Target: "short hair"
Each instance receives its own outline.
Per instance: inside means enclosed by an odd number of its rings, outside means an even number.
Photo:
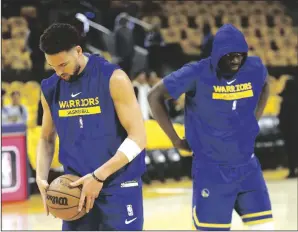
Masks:
[[[68,51],[72,48],[80,44],[80,36],[78,32],[75,27],[69,24],[61,23],[55,23],[48,27],[41,36],[40,38],[40,42],[39,46],[41,50],[42,51],[47,54],[51,55],[56,54],[63,51]]]
[[[11,93],[11,97],[16,96],[14,95],[19,95],[20,97],[20,92],[18,91],[12,91]]]

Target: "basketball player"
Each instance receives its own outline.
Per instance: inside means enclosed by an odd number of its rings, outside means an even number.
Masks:
[[[241,217],[244,223],[250,226],[252,230],[273,229],[271,206],[267,188],[264,181],[260,165],[254,153],[254,147],[255,139],[259,131],[258,121],[262,114],[268,98],[268,86],[266,82],[267,70],[258,57],[247,57],[248,46],[242,33],[232,25],[228,24],[221,27],[215,36],[211,56],[198,62],[191,63],[168,75],[153,88],[148,97],[153,115],[176,147],[180,149],[191,149],[193,153],[193,164],[192,168],[193,184],[193,221],[197,230],[230,230],[232,213],[234,208]],[[174,129],[166,111],[164,101],[168,95],[176,100],[184,92],[186,96],[185,105],[185,121],[186,139],[180,139]]]
[[[127,75],[115,65],[108,62],[100,56],[84,54],[79,44],[79,36],[75,28],[67,24],[54,24],[45,30],[40,39],[40,48],[45,54],[46,61],[55,70],[55,74],[41,82],[42,91],[41,102],[44,110],[41,137],[39,144],[37,158],[37,183],[45,203],[45,193],[48,186],[47,179],[53,156],[56,133],[59,137],[59,160],[63,165],[65,173],[82,177],[71,186],[82,186],[82,192],[78,211],[82,210],[86,198],[86,208],[87,214],[79,220],[63,222],[62,230],[142,230],[143,220],[142,186],[141,177],[145,170],[145,152],[144,148],[146,143],[145,130],[141,112],[134,93],[132,85]]]

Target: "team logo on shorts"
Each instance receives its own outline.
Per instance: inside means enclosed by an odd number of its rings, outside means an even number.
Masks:
[[[133,216],[134,212],[133,214],[133,210],[132,205],[127,205],[127,208],[128,216]]]
[[[205,198],[209,197],[210,193],[208,189],[206,189],[206,188],[202,190],[201,193],[202,197]]]

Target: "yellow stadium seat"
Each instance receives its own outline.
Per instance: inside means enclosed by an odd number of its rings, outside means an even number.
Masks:
[[[185,54],[194,55],[199,55],[200,53],[200,49],[198,45],[187,39],[183,40],[180,43],[182,49]]]
[[[185,15],[178,14],[176,15],[172,15],[168,17],[168,21],[169,27],[175,27],[181,29],[183,29],[188,27],[188,23],[187,18]]]
[[[28,34],[29,33],[28,28],[24,27],[14,27],[13,29],[12,27],[11,34],[12,38],[19,38],[26,39],[26,38]]]
[[[25,18],[19,16],[17,17],[10,17],[8,20],[9,25],[10,23],[11,28],[18,27],[26,27],[27,29],[28,25],[28,24]]]
[[[11,66],[12,69],[17,70],[19,71],[28,69],[27,64],[26,66],[25,62],[20,59],[16,59],[12,61]]]
[[[274,4],[270,5],[268,3],[267,8],[267,13],[269,13],[271,15],[275,16],[279,15],[283,15],[284,13],[284,9],[281,4],[279,4],[275,2]]]
[[[7,92],[6,93],[8,92],[10,88],[10,84],[8,82],[4,82],[4,81],[1,83],[2,87],[1,85],[2,89],[3,89]]]
[[[212,27],[215,27],[215,22],[214,17],[213,17],[209,15],[198,15],[195,19],[195,23],[198,27],[199,28],[203,29],[204,24],[209,24],[211,28]]]
[[[13,90],[18,90],[19,91],[23,88],[24,84],[23,82],[19,81],[14,81],[10,84],[10,88]]]
[[[159,26],[161,25],[161,21],[160,17],[156,16],[146,16],[142,18],[142,20],[149,24],[154,25],[159,25]]]
[[[222,22],[223,24],[230,23],[237,27],[237,28],[241,25],[240,18],[236,15],[224,15],[222,19]]]
[[[21,7],[20,15],[24,17],[27,17],[36,18],[37,15],[37,11],[35,7],[33,6],[23,6],[25,7]]]
[[[7,93],[4,97],[3,95],[3,105],[6,106],[11,104],[11,98]]]
[[[246,7],[242,6],[238,4],[237,5],[233,7],[234,6],[232,6],[226,9],[228,9],[228,14],[232,15],[232,14],[236,15],[240,17],[248,14],[247,10],[246,12]]]
[[[198,15],[204,15],[209,13],[209,9],[207,5],[205,4],[199,4],[198,7]]]
[[[185,0],[184,5],[187,11],[187,15],[189,16],[193,16],[191,17],[198,15],[199,8],[198,4],[194,1],[186,1]]]
[[[155,120],[148,120],[145,122],[145,126],[147,135],[147,144],[146,149],[150,150],[157,149],[166,149],[173,148],[173,145],[167,136],[163,131]],[[174,128],[181,139],[182,138],[184,137],[184,126],[180,124],[174,124]],[[181,154],[186,156],[191,154],[190,152],[182,151],[180,151]]]
[[[168,28],[164,29],[161,29],[161,33],[164,39],[165,43],[169,44],[174,43],[179,43],[181,39],[181,36],[180,29],[176,28]]]
[[[174,1],[167,1],[166,4],[163,4],[163,11],[165,15],[172,15],[179,14],[179,8],[177,7],[177,3]]]
[[[198,29],[188,28],[186,28],[187,39],[191,41],[193,43],[197,45],[201,45],[202,41],[202,31]]]
[[[29,81],[25,83],[24,86],[24,87],[29,89],[32,90],[36,89],[39,90],[40,88],[40,84],[38,82],[34,81]]]
[[[261,26],[265,26],[266,24],[266,19],[265,15],[250,15],[249,18],[249,24],[250,26],[254,26],[257,25],[258,27]]]

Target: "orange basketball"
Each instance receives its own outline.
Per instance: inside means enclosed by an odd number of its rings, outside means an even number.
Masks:
[[[84,205],[83,209],[78,213],[78,208],[81,192],[81,187],[70,187],[69,184],[79,179],[79,176],[69,175],[62,175],[51,182],[47,192],[46,200],[49,211],[52,215],[63,220],[72,221],[78,219],[82,217],[86,214],[86,209]]]

